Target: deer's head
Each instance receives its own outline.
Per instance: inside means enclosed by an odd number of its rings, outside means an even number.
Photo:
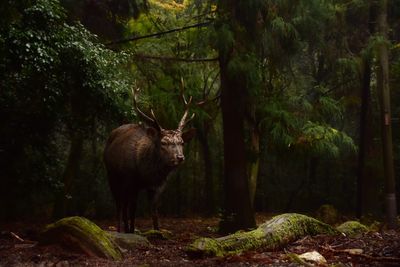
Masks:
[[[182,163],[185,159],[184,152],[183,153],[184,144],[190,141],[194,137],[195,133],[195,129],[193,128],[185,131],[184,129],[188,122],[194,118],[195,114],[193,113],[191,117],[187,120],[190,105],[192,100],[191,96],[188,102],[182,92],[182,98],[184,102],[185,106],[185,111],[178,125],[177,129],[173,130],[168,130],[163,128],[159,123],[152,109],[150,117],[147,115],[138,108],[136,100],[136,95],[133,91],[134,97],[134,107],[137,113],[145,123],[148,126],[147,131],[147,135],[156,143],[160,150],[160,157],[163,163],[170,167],[175,167]]]

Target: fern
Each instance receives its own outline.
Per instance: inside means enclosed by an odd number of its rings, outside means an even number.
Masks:
[[[338,130],[327,125],[323,125],[309,121],[303,126],[301,131],[301,135],[298,140],[298,144],[309,147],[312,153],[317,155],[330,157],[335,158],[339,157],[341,151],[347,150],[352,152],[356,151],[356,147],[352,139],[345,133]]]

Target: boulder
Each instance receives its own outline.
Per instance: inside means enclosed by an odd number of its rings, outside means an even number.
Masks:
[[[108,233],[86,218],[76,216],[74,217],[67,217],[45,227],[44,231],[40,234],[40,243],[45,244],[55,243],[67,248],[80,251],[88,255],[115,260],[121,260],[123,257],[121,250],[117,244],[113,240]]]
[[[109,231],[108,233],[111,237],[115,243],[116,243],[122,248],[129,250],[134,249],[138,247],[150,247],[151,245],[147,238],[143,236],[137,234],[127,233],[121,233],[113,231]]]
[[[359,222],[357,221],[347,221],[338,226],[336,229],[347,236],[355,236],[361,233],[364,233],[369,231],[368,227],[367,227]]]

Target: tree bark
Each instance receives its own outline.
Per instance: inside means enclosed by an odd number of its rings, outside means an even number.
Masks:
[[[249,179],[249,189],[251,206],[254,207],[255,196],[257,187],[257,183],[259,171],[260,157],[260,132],[257,126],[258,125],[253,125],[251,133],[251,139],[250,137],[251,143],[251,155],[252,153],[251,161],[249,165],[249,172],[250,170]]]
[[[377,75],[378,81],[378,88],[380,101],[381,117],[381,128],[383,151],[384,170],[385,180],[385,191],[386,195],[385,199],[386,219],[389,228],[396,228],[397,225],[396,220],[397,213],[395,187],[395,180],[393,160],[392,130],[391,125],[390,89],[389,86],[389,67],[388,35],[387,12],[387,0],[380,0],[380,7],[378,17],[378,32],[383,39],[384,42],[381,43],[378,48],[378,71]]]
[[[245,123],[245,107],[249,89],[246,80],[246,70],[237,67],[241,59],[241,57],[250,51],[246,42],[240,34],[239,23],[236,16],[239,11],[238,3],[232,0],[224,0],[220,1],[219,10],[222,23],[228,26],[234,38],[233,42],[224,47],[219,47],[219,59],[221,86],[221,105],[223,124],[224,154],[224,176],[225,204],[224,217],[220,224],[220,231],[223,233],[233,232],[242,229],[247,229],[255,227],[255,222],[254,211],[250,199],[246,154],[245,134],[244,129]],[[229,17],[228,21],[224,18]],[[229,67],[233,67],[234,71]]]
[[[63,184],[64,182],[63,190],[58,198],[56,202],[56,206],[54,212],[54,217],[59,218],[66,216],[68,212],[68,206],[69,198],[71,194],[71,190],[73,182],[77,176],[79,171],[79,166],[81,159],[83,147],[83,136],[79,133],[74,133],[71,142],[68,157],[63,176]]]
[[[201,147],[204,164],[204,205],[202,208],[206,215],[210,215],[214,214],[215,210],[215,206],[213,182],[213,171],[212,164],[211,153],[208,140],[210,127],[208,122],[204,121],[202,129],[198,131],[198,139],[200,143]]]
[[[246,159],[244,125],[244,99],[246,95],[245,88],[242,81],[235,79],[234,75],[229,75],[227,67],[230,59],[225,60],[222,56],[220,61],[221,79],[221,103],[223,123],[224,155],[224,167],[225,173],[224,177],[225,199],[225,219],[221,221],[220,228],[221,232],[227,233],[242,229],[251,228],[255,226],[254,212],[250,200],[246,163]]]
[[[378,188],[377,175],[377,166],[372,162],[376,161],[376,151],[377,149],[374,144],[373,137],[373,120],[371,106],[371,90],[370,86],[371,76],[371,64],[369,58],[364,58],[361,67],[361,107],[360,118],[359,141],[358,166],[357,175],[357,196],[356,215],[359,219],[362,215],[373,214],[377,209]]]

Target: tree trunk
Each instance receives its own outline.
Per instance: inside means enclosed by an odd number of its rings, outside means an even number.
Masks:
[[[242,229],[247,229],[255,227],[255,222],[254,211],[250,199],[246,155],[246,149],[244,128],[245,124],[245,108],[247,96],[249,91],[246,74],[249,70],[238,67],[243,55],[247,54],[251,51],[242,36],[240,36],[241,31],[236,17],[239,10],[238,3],[232,0],[220,1],[219,10],[222,21],[227,25],[234,37],[233,42],[225,47],[219,47],[219,59],[221,86],[221,104],[223,124],[224,154],[224,173],[225,207],[223,220],[220,223],[220,231],[223,233],[233,232]],[[228,15],[230,18],[227,22],[225,18]]]
[[[395,228],[397,224],[396,219],[397,213],[395,187],[395,180],[393,160],[392,130],[391,125],[390,91],[389,84],[389,68],[388,43],[388,36],[387,13],[387,0],[381,0],[378,18],[378,32],[385,42],[380,44],[378,50],[378,71],[377,75],[379,96],[380,98],[382,142],[383,148],[384,173],[385,177],[385,190],[386,194],[385,201],[386,215],[387,223],[389,228]]]
[[[227,66],[228,62],[221,60],[220,64],[221,74],[221,103],[223,123],[224,155],[224,166],[225,174],[224,178],[225,198],[225,219],[221,222],[220,227],[221,232],[227,233],[242,229],[251,228],[255,226],[254,212],[250,200],[248,180],[246,166],[245,136],[244,133],[244,107],[245,87],[241,86],[243,82],[236,80],[234,76],[228,74]]]
[[[81,159],[83,147],[83,136],[78,132],[73,134],[70,146],[69,154],[65,168],[63,176],[63,181],[64,185],[63,190],[61,194],[58,198],[56,202],[56,206],[54,212],[56,218],[60,218],[66,216],[68,212],[68,203],[71,196],[71,190],[73,182],[77,176],[79,171],[79,166]]]
[[[254,114],[254,118],[250,122],[250,149],[249,164],[249,189],[251,206],[254,208],[255,195],[256,193],[258,176],[259,172],[260,156],[260,131]]]
[[[198,139],[200,143],[201,147],[204,164],[204,205],[202,208],[204,212],[208,215],[212,215],[215,211],[214,189],[213,184],[213,173],[212,166],[211,151],[210,151],[208,138],[209,136],[208,132],[210,127],[209,127],[207,122],[203,122],[203,126],[201,130],[198,131]]]
[[[377,175],[376,164],[372,164],[376,159],[376,148],[373,139],[373,131],[371,103],[371,87],[370,89],[371,72],[370,59],[364,58],[362,63],[361,80],[361,108],[360,119],[359,142],[358,164],[357,177],[357,201],[356,214],[359,219],[362,215],[373,214],[377,207],[378,190],[377,192],[378,185],[376,177]]]

